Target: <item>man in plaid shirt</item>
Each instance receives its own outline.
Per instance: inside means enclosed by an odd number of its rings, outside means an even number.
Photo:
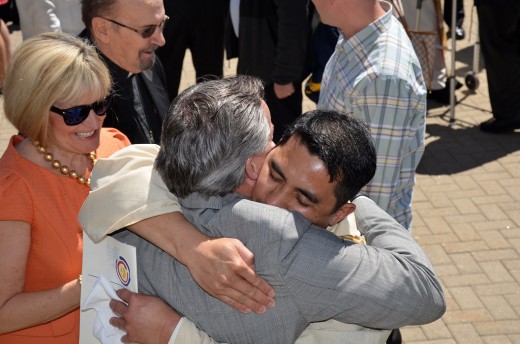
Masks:
[[[367,0],[340,0],[332,2],[313,0],[323,22],[340,28],[340,36],[334,52],[325,68],[318,107],[326,109],[335,109],[364,120],[370,127],[377,151],[377,170],[375,176],[363,191],[406,228],[411,229],[412,213],[411,208],[412,192],[415,181],[415,171],[424,152],[424,143],[426,108],[426,90],[420,64],[409,39],[402,25],[392,14],[392,6],[385,1]]]

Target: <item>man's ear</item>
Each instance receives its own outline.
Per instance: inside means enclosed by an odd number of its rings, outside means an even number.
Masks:
[[[329,225],[330,226],[334,225],[338,223],[348,216],[350,214],[354,212],[356,207],[355,204],[351,203],[352,202],[348,202],[344,204],[331,216],[328,226]]]
[[[254,156],[247,159],[245,166],[245,174],[243,182],[233,191],[243,194],[247,197],[251,197],[252,191],[260,174],[260,170],[262,165],[263,159],[258,159],[260,158]]]
[[[257,155],[258,156],[253,156],[247,159],[245,173],[246,171],[246,178],[256,182],[258,178],[265,158],[265,154],[261,157]]]
[[[96,41],[99,41],[106,44],[109,42],[108,31],[108,27],[111,23],[108,21],[102,18],[98,17],[93,17],[92,20],[91,24],[92,28],[92,35]]]

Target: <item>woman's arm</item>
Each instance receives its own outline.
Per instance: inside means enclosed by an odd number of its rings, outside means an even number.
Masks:
[[[24,292],[25,274],[31,240],[31,228],[29,224],[21,221],[0,221],[0,250],[1,254],[0,273],[0,333],[6,333],[48,322],[58,318],[79,307],[80,295],[80,287],[78,279],[71,281],[57,288],[33,292]]]

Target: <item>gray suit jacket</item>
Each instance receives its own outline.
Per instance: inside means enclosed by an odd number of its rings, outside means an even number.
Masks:
[[[276,290],[276,306],[262,315],[241,313],[205,293],[192,278],[186,267],[158,248],[128,231],[117,233],[116,238],[137,247],[139,291],[159,296],[219,342],[238,343],[292,343],[310,322],[321,321],[332,318],[343,322],[376,328],[398,328],[406,325],[427,323],[438,319],[445,312],[445,303],[441,287],[425,254],[407,231],[365,196],[355,199],[358,228],[369,229],[364,232],[369,246],[353,244],[311,224],[298,214],[270,206],[249,201],[236,194],[206,199],[194,194],[179,200],[185,217],[204,233],[215,237],[226,236],[240,239],[255,255],[255,268]]]

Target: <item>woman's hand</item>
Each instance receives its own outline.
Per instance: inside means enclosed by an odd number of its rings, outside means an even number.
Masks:
[[[275,305],[273,288],[254,271],[254,256],[238,239],[220,238],[218,239],[209,239],[202,242],[193,249],[189,258],[185,260],[186,264],[195,280],[206,292],[245,314],[253,311],[260,314],[264,313],[267,308],[271,308]]]

